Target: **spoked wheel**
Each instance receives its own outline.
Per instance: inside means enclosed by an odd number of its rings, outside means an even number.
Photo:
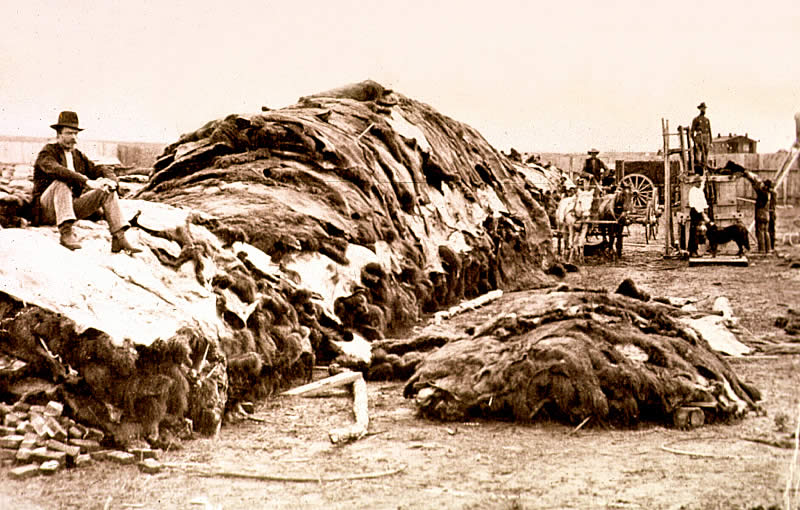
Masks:
[[[631,190],[632,198],[632,206],[634,210],[645,210],[652,201],[656,187],[651,179],[644,175],[636,173],[625,175],[620,182],[623,185],[627,184]]]
[[[660,219],[657,213],[657,208],[655,204],[655,195],[654,198],[648,205],[644,221],[646,242],[647,244],[651,239],[655,240],[658,233],[658,224]]]

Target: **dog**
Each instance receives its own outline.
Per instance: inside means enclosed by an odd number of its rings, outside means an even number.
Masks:
[[[738,247],[738,256],[742,256],[745,250],[749,251],[750,249],[748,230],[741,223],[737,223],[721,228],[711,221],[707,227],[706,236],[712,256],[716,256],[718,247],[732,241],[736,243]]]

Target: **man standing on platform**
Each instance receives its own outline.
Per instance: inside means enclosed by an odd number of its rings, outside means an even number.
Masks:
[[[710,150],[712,142],[712,134],[710,125],[710,121],[706,115],[706,104],[702,101],[697,108],[701,111],[692,121],[690,130],[690,134],[694,143],[695,167],[700,167],[704,174],[708,166],[708,154]]]

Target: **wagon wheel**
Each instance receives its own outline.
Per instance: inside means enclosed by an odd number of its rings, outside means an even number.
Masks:
[[[643,174],[633,173],[625,176],[621,179],[620,184],[623,185],[627,184],[631,190],[632,196],[632,206],[634,210],[645,210],[652,199],[656,188],[652,180]]]

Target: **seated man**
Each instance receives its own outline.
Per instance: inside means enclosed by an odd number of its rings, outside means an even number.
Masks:
[[[593,148],[587,153],[591,156],[585,160],[584,167],[581,174],[586,178],[593,179],[596,184],[606,187],[612,185],[614,182],[614,176],[602,160],[598,159],[599,150]]]
[[[136,253],[142,250],[131,245],[125,236],[125,230],[130,227],[122,218],[117,191],[118,182],[116,175],[109,169],[96,166],[81,152],[75,148],[80,129],[76,112],[65,111],[60,113],[57,123],[51,126],[57,132],[56,143],[45,145],[38,155],[34,168],[33,204],[35,224],[57,224],[60,234],[60,243],[71,250],[79,249],[80,245],[72,229],[75,220],[88,218],[97,211],[102,211],[112,236],[111,251],[115,253],[124,250],[130,254]]]

